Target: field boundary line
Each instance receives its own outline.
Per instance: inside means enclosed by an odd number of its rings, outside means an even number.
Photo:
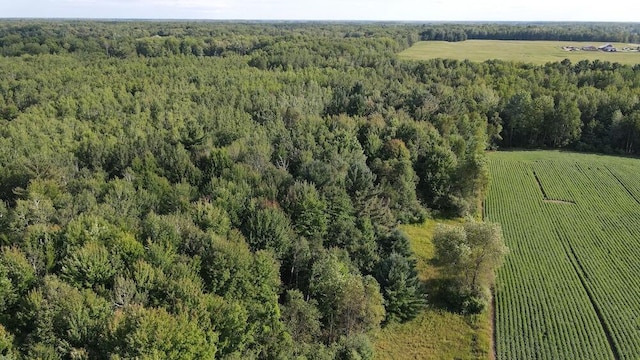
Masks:
[[[576,203],[575,201],[571,200],[553,199],[548,197],[545,191],[541,181],[534,169],[532,171],[533,175],[540,189],[543,196],[543,201],[549,203],[561,204],[566,205],[575,205]]]
[[[536,181],[543,196],[543,200],[549,200],[549,199],[540,180],[540,179],[536,173],[536,171],[534,170],[532,170],[533,175]]]
[[[556,226],[554,230],[559,240],[564,244],[566,244],[565,248],[565,252],[567,252],[567,256],[582,285],[593,308],[599,323],[600,323],[613,356],[614,360],[619,360],[622,358],[619,350],[616,345],[612,335],[611,330],[605,320],[601,310],[594,298],[592,293],[587,284],[585,278],[588,277],[584,268],[580,262],[570,241],[561,241],[563,240]]]
[[[622,181],[608,166],[604,165],[604,166],[613,177],[634,200],[638,205],[640,205],[640,201],[630,190]]]

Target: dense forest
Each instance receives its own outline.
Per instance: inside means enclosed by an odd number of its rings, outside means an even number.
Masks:
[[[425,26],[396,24],[145,22],[41,22],[18,20],[0,24],[0,356],[23,358],[261,358],[368,359],[373,353],[366,332],[392,322],[410,319],[429,303],[416,276],[415,263],[407,237],[396,228],[399,223],[421,222],[428,217],[477,215],[489,182],[485,150],[509,147],[543,147],[637,154],[640,137],[640,68],[605,62],[553,63],[541,66],[493,61],[478,63],[440,59],[426,62],[399,61],[395,54],[418,40]],[[460,307],[459,311],[482,311],[487,301],[485,289],[468,293],[475,309]],[[467,240],[454,231],[446,237]],[[469,224],[469,232],[484,232]]]
[[[148,56],[163,56],[173,54],[204,56],[220,56],[226,53],[249,54],[284,40],[293,41],[302,37],[313,37],[328,40],[338,40],[346,38],[388,38],[393,40],[394,46],[407,47],[420,40],[459,41],[470,39],[587,41],[640,43],[640,25],[636,23],[563,23],[553,22],[531,23],[442,23],[426,24],[390,22],[386,23],[356,22],[350,23],[300,22],[281,22],[277,23],[245,22],[241,23],[194,21],[172,22],[151,22],[119,21],[105,22],[67,21],[35,22],[27,20],[6,20],[0,23],[0,56],[18,56],[23,54],[104,53],[108,56],[124,58],[139,55]]]

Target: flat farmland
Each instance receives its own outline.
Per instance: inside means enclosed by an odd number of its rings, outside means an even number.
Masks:
[[[505,240],[511,251],[499,272],[495,293],[495,342],[497,359],[640,359],[640,225],[640,160],[605,156],[545,151],[527,152],[499,152],[490,154],[490,167],[492,182],[485,205],[485,219],[502,223]]]
[[[481,62],[492,59],[539,64],[544,64],[548,62],[555,62],[568,59],[573,63],[583,60],[599,60],[631,65],[640,63],[640,52],[626,51],[611,52],[595,51],[566,51],[561,48],[565,46],[573,46],[579,48],[586,46],[601,46],[606,42],[579,42],[557,41],[520,41],[498,40],[468,40],[461,42],[429,41],[419,42],[399,54],[400,58],[411,60],[425,60],[437,58],[446,58],[462,60],[466,59],[476,62]],[[610,43],[619,50],[629,46],[637,47],[638,45],[619,43]]]

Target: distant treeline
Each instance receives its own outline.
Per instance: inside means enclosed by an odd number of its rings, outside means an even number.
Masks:
[[[74,53],[103,54],[109,57],[125,58],[134,56],[157,57],[172,55],[223,56],[230,54],[248,55],[281,41],[295,43],[302,39],[315,39],[323,47],[339,39],[358,39],[358,46],[363,43],[362,38],[369,39],[369,45],[379,52],[382,44],[388,51],[397,52],[420,40],[463,41],[471,39],[519,40],[603,41],[640,43],[640,25],[631,23],[476,23],[461,24],[367,23],[296,22],[267,23],[255,22],[240,23],[220,22],[193,22],[95,21],[55,21],[13,20],[0,23],[0,56],[11,56]]]
[[[595,41],[628,42],[635,43],[640,42],[640,24],[624,23],[540,23],[523,25],[511,24],[462,24],[458,25],[446,24],[425,26],[420,33],[421,40],[426,41],[430,40],[455,42],[470,39],[513,40],[544,40],[567,41]]]
[[[243,23],[217,22],[191,22],[97,21],[54,21],[16,20],[0,22],[0,55],[5,56],[76,53],[95,54],[104,54],[109,57],[125,58],[135,56],[156,57],[172,55],[221,56],[232,54],[247,55],[280,41],[295,43],[302,39],[334,40],[349,38],[387,38],[386,45],[393,44],[400,47],[391,49],[394,53],[419,41],[418,28],[387,24],[345,23],[294,22],[272,23],[251,22]]]

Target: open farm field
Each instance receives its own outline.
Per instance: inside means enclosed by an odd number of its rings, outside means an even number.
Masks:
[[[540,64],[568,59],[573,63],[583,60],[599,60],[631,65],[640,63],[640,52],[632,51],[605,52],[601,51],[567,51],[562,49],[563,46],[572,46],[578,48],[589,46],[600,46],[606,44],[602,42],[578,42],[556,41],[518,41],[496,40],[467,40],[460,42],[430,41],[419,42],[400,53],[400,58],[412,60],[426,60],[436,58],[447,58],[480,62],[492,59]],[[620,49],[632,46],[637,48],[637,45],[633,45],[621,43],[611,43],[615,48]]]
[[[485,218],[502,224],[505,241],[511,251],[499,272],[495,296],[496,354],[498,359],[636,359],[640,356],[640,257],[640,160],[627,158],[546,151],[527,152],[501,152],[489,154],[492,182],[485,205]]]

